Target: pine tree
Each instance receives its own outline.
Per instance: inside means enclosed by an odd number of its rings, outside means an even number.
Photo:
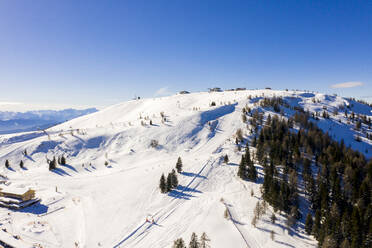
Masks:
[[[251,160],[248,164],[248,170],[247,175],[248,179],[254,182],[256,181],[257,177],[257,171],[252,161]]]
[[[64,155],[62,155],[61,159],[60,163],[61,161],[61,165],[65,165],[66,163],[66,157],[65,159]]]
[[[9,168],[10,166],[10,164],[8,160],[6,160],[5,163],[6,168]]]
[[[275,223],[277,218],[276,217],[274,213],[272,213],[271,217],[271,221],[274,225]]]
[[[50,171],[56,169],[57,167],[57,162],[55,157],[53,157],[53,161],[52,159],[49,163],[49,169]]]
[[[313,219],[311,214],[309,213],[308,212],[305,224],[305,231],[309,234],[311,234],[313,225]]]
[[[314,236],[317,238],[319,237],[319,235],[321,227],[321,212],[318,208],[315,213],[315,219],[313,223],[313,227],[312,231]]]
[[[246,179],[246,168],[244,156],[242,155],[241,161],[239,165],[238,172],[238,176],[242,179]]]
[[[160,179],[160,183],[159,186],[161,193],[166,193],[167,191],[167,187],[165,177],[163,173]]]
[[[224,157],[224,163],[228,164],[229,160],[227,153]]]
[[[329,236],[326,236],[322,245],[322,248],[333,248],[337,247],[337,243],[333,236],[331,235],[327,235]]]
[[[172,248],[186,248],[185,244],[182,238],[178,238],[180,239],[175,240]]]
[[[173,187],[172,186],[172,174],[170,173],[169,172],[167,177],[166,184],[166,188],[167,192],[170,192],[171,191]]]
[[[20,162],[20,168],[24,168],[24,163],[22,159]]]
[[[361,244],[361,227],[360,216],[359,212],[358,207],[353,207],[353,210],[351,218],[351,226],[352,224],[351,233],[351,241],[352,239],[351,247],[354,248],[359,248]]]
[[[177,175],[174,169],[173,169],[171,173],[171,182],[172,188],[176,188],[178,186],[178,182]]]
[[[197,235],[193,232],[191,236],[191,239],[189,244],[189,248],[199,248],[199,244]]]
[[[176,169],[178,173],[181,173],[182,171],[182,165],[183,167],[181,157],[178,157],[178,159],[176,165]]]
[[[274,240],[275,238],[275,233],[272,229],[270,233],[271,240]]]
[[[204,232],[203,232],[200,239],[200,248],[205,248],[210,247],[208,243],[209,241],[210,243],[210,240],[206,233]]]
[[[341,244],[340,248],[351,248],[349,241],[345,238]]]

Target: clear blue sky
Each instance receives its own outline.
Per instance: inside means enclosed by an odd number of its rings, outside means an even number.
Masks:
[[[238,87],[257,88],[268,86],[277,89],[306,89],[359,97],[372,97],[372,1],[262,1],[238,1],[174,0],[94,1],[64,0],[60,1],[46,0],[23,1],[0,0],[0,101],[13,102],[104,106],[129,99],[136,95],[146,97],[173,92],[181,90],[199,91],[215,86],[226,88]],[[360,82],[358,87],[333,89],[329,86],[346,82]]]

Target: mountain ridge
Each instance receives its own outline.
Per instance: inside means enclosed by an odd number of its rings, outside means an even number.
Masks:
[[[239,179],[237,175],[239,163],[246,143],[252,143],[254,134],[250,115],[244,122],[243,113],[248,109],[263,114],[264,118],[276,115],[285,119],[291,117],[298,111],[313,113],[318,112],[311,121],[315,123],[332,137],[361,152],[370,158],[372,153],[372,141],[364,135],[372,133],[364,122],[357,131],[355,121],[350,121],[344,113],[370,117],[371,107],[346,98],[305,91],[265,90],[252,90],[216,92],[202,92],[164,97],[134,100],[114,105],[92,114],[80,117],[38,132],[4,135],[0,139],[0,165],[9,159],[11,169],[0,168],[0,173],[8,178],[9,182],[18,187],[33,187],[42,200],[40,204],[12,214],[13,232],[30,242],[35,241],[51,247],[70,247],[76,242],[83,247],[170,247],[175,239],[182,237],[187,241],[193,231],[199,234],[205,231],[211,239],[211,247],[247,247],[273,247],[316,247],[316,240],[305,232],[302,220],[292,229],[285,229],[286,216],[278,213],[276,225],[271,223],[269,214],[264,215],[255,228],[251,225],[255,205],[262,200],[261,189],[264,170],[259,164],[255,164],[259,177],[256,183]],[[167,194],[161,194],[158,188],[160,175],[170,172],[174,167],[178,157],[182,157],[184,172],[178,175],[180,186]],[[49,171],[45,158],[51,158],[66,155],[67,165],[59,165],[56,171]],[[30,229],[27,223],[37,220],[48,223],[37,232]],[[265,105],[265,99],[278,99],[283,101],[282,105],[275,106]],[[222,217],[226,206],[231,213],[231,222]],[[147,215],[155,219],[155,224],[145,222]],[[24,161],[26,170],[18,166],[20,160]],[[222,162],[225,155],[229,156],[229,164]],[[242,130],[242,142],[237,134],[238,129]],[[0,214],[6,215],[7,211],[0,208]],[[273,207],[268,207],[268,213],[274,213]],[[270,236],[271,230],[276,234],[274,240]]]

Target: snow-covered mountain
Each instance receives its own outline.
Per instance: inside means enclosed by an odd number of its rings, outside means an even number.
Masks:
[[[368,138],[372,131],[364,124],[357,130],[343,112],[365,115],[368,119],[372,117],[371,106],[337,96],[298,91],[281,91],[265,89],[217,92],[203,92],[129,101],[112,106],[92,114],[80,117],[42,131],[2,135],[0,139],[0,166],[9,160],[10,169],[1,166],[0,174],[15,187],[36,189],[36,195],[42,199],[40,204],[16,212],[0,208],[0,223],[8,232],[0,232],[0,240],[16,243],[18,247],[31,247],[35,243],[50,247],[170,247],[175,239],[182,237],[187,243],[192,232],[201,233],[205,231],[211,240],[211,247],[316,247],[317,242],[313,237],[306,234],[301,223],[292,231],[285,229],[285,217],[278,214],[276,224],[271,223],[270,218],[273,209],[269,207],[267,213],[258,222],[254,228],[251,224],[256,203],[261,200],[262,168],[256,164],[261,180],[256,183],[241,180],[237,176],[238,165],[243,151],[239,151],[235,142],[237,129],[242,129],[244,138],[250,141],[249,122],[242,123],[242,108],[258,109],[266,115],[281,115],[285,118],[294,114],[296,107],[311,112],[329,112],[329,118],[318,117],[316,124],[336,140],[344,140],[345,144],[363,153],[369,159],[372,154],[372,141]],[[182,158],[184,172],[178,176],[180,186],[168,194],[160,194],[159,185],[160,175],[169,173],[175,166],[178,157]],[[275,112],[271,107],[263,108],[258,103],[262,98],[280,96],[288,104],[288,108],[282,108],[282,113]],[[49,171],[46,160],[63,155],[67,157],[67,164],[58,166],[57,170]],[[226,207],[231,215],[230,221],[223,217]],[[226,165],[221,158],[227,154],[230,162]],[[18,166],[21,160],[26,163],[24,170]],[[146,222],[146,218],[154,219],[155,223]],[[271,230],[275,235],[275,239],[271,239]],[[13,239],[18,234],[21,240]],[[152,147],[155,140],[159,144]]]
[[[75,109],[53,110],[43,110],[22,112],[0,111],[0,134],[12,133],[30,131],[34,131],[40,129],[44,129],[52,126],[72,119],[78,117],[88,114],[93,113],[98,111],[94,108],[90,108],[88,109],[79,110]]]

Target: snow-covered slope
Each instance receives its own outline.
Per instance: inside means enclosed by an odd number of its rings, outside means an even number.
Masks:
[[[372,143],[362,134],[368,128],[363,124],[360,131],[354,130],[355,123],[348,124],[343,111],[333,116],[334,108],[345,109],[371,117],[371,107],[339,97],[315,93],[293,91],[249,90],[208,93],[204,92],[150,99],[135,100],[115,105],[95,113],[80,117],[51,128],[43,132],[31,132],[14,135],[0,135],[0,164],[4,165],[6,158],[10,161],[11,168],[1,167],[0,172],[14,187],[33,188],[42,200],[40,204],[15,212],[0,208],[0,222],[8,232],[0,232],[0,240],[13,239],[9,234],[20,236],[25,247],[38,243],[46,247],[140,247],[170,247],[175,239],[181,237],[188,242],[191,232],[200,234],[205,231],[210,238],[212,247],[317,247],[313,237],[306,235],[301,224],[291,231],[284,228],[285,217],[280,215],[275,225],[270,222],[271,210],[253,227],[251,222],[255,205],[261,199],[260,186],[262,179],[255,183],[240,180],[237,176],[237,165],[242,154],[235,145],[235,132],[240,127],[248,140],[247,124],[241,122],[242,107],[259,108],[257,103],[262,97],[281,96],[292,106],[300,106],[305,110],[322,112],[326,108],[330,113],[330,119],[319,118],[318,125],[338,140],[344,139],[345,143],[371,157]],[[183,161],[185,171],[178,176],[180,187],[168,194],[161,194],[158,187],[160,176],[171,171],[180,155]],[[61,165],[53,172],[48,171],[46,160],[64,154],[67,158],[67,165]],[[224,213],[227,206],[234,220],[225,220]],[[230,159],[230,164],[224,164],[221,159],[226,153]],[[293,110],[285,109],[284,116],[294,114]],[[160,144],[155,148],[150,145],[154,139]],[[20,159],[25,162],[25,170],[19,167]],[[266,108],[265,114],[274,114],[271,108]],[[358,134],[362,137],[360,143],[353,138]],[[146,218],[155,220],[154,224],[146,222]],[[275,239],[271,240],[271,231],[275,232]],[[257,166],[262,177],[261,167]]]

